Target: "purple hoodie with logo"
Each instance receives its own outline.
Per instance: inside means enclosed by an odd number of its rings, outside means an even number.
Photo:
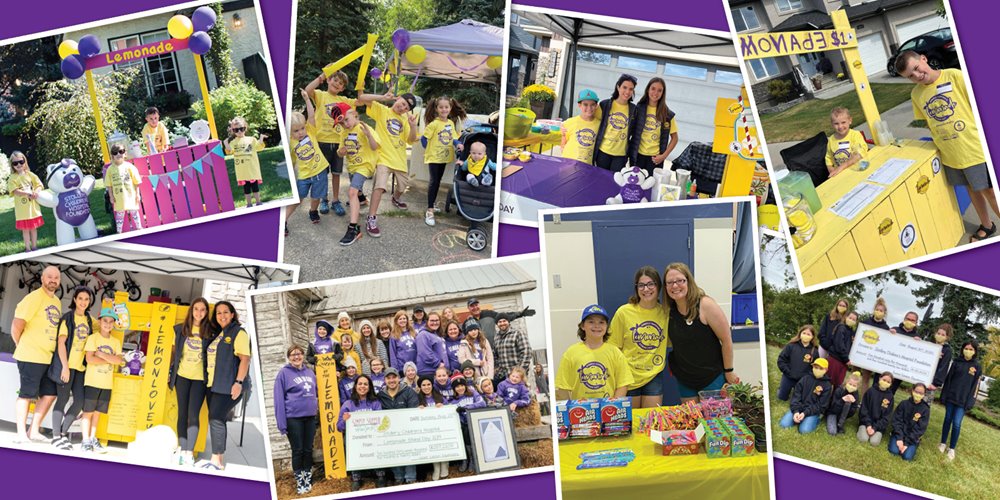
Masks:
[[[357,375],[353,377],[345,376],[339,380],[339,389],[341,401],[344,402],[350,399],[356,381],[358,377]]]
[[[486,407],[486,402],[479,393],[470,387],[466,391],[464,396],[453,398],[450,403],[456,405],[460,408],[469,409],[482,408]],[[463,411],[459,412],[461,422],[464,423],[467,421],[467,414]]]
[[[445,346],[448,359],[449,372],[461,371],[461,363],[458,358],[458,354],[459,348],[464,337],[460,335],[457,339],[453,340],[448,337],[444,339]]]
[[[450,404],[451,400],[454,395],[454,390],[451,385],[450,381],[443,385],[438,384],[437,381],[433,381],[433,388],[437,390],[442,396],[445,404]]]
[[[530,389],[522,382],[515,384],[505,379],[498,386],[496,392],[502,397],[505,404],[509,405],[514,402],[518,408],[530,405],[531,399]]]
[[[417,363],[417,351],[416,340],[410,330],[402,333],[399,339],[391,338],[389,343],[390,351],[390,355],[392,366],[398,370],[402,374],[404,365],[408,360]]]
[[[385,387],[385,375],[380,373],[381,374],[372,374],[369,376],[371,380],[374,392],[376,395],[383,391]]]
[[[315,374],[312,370],[304,365],[301,369],[294,368],[291,364],[287,364],[279,370],[274,387],[274,407],[278,430],[284,435],[287,431],[287,418],[305,417],[317,415],[318,405]]]
[[[416,358],[415,362],[417,369],[418,375],[424,375],[433,376],[438,367],[443,363],[446,368],[448,367],[448,357],[443,339],[435,334],[422,329],[417,335],[416,340]]]
[[[357,404],[353,400],[347,399],[341,406],[337,425],[337,429],[342,432],[344,432],[346,427],[346,423],[344,419],[345,412],[377,411],[382,410],[381,402],[374,398],[370,400],[359,400]]]

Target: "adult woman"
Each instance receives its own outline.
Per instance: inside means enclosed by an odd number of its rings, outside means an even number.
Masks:
[[[940,400],[945,404],[945,413],[939,450],[944,453],[947,445],[947,458],[952,461],[955,457],[955,451],[965,413],[972,410],[975,403],[982,370],[977,358],[978,354],[978,343],[970,340],[965,342],[962,346],[960,355],[956,357],[946,377]],[[950,442],[946,444],[950,432]]]
[[[556,400],[595,398],[617,398],[626,396],[628,386],[632,380],[632,373],[624,356],[620,350],[606,343],[609,336],[608,325],[608,315],[605,309],[596,303],[584,308],[578,328],[577,335],[581,342],[575,343],[566,350],[560,361],[556,381]]]
[[[635,77],[627,74],[622,74],[618,79],[610,99],[606,99],[600,102],[601,120],[595,142],[598,146],[594,156],[594,164],[599,167],[614,172],[624,168],[630,156],[630,139],[635,131],[636,123],[636,107],[632,100],[637,81]]]
[[[648,175],[652,177],[653,169],[662,164],[678,143],[678,134],[674,118],[676,114],[667,107],[664,99],[665,87],[665,81],[661,78],[655,77],[650,80],[645,89],[644,94],[636,106],[636,121],[635,130],[630,141],[630,156],[632,165],[642,168]]]
[[[378,339],[383,345],[386,353],[386,360],[389,366],[396,366],[393,364],[394,358],[390,348],[392,338],[391,333],[392,328],[388,320],[384,319],[380,319],[377,323],[376,328]]]
[[[885,319],[887,314],[887,306],[885,300],[879,296],[876,300],[871,317],[861,320],[861,323],[883,329],[890,330],[889,326]],[[870,387],[872,372],[869,370],[862,370],[862,382],[861,391],[864,392]],[[895,388],[892,392],[895,393]]]
[[[341,406],[337,427],[339,431],[344,432],[346,428],[346,423],[355,412],[368,411],[380,411],[382,407],[372,388],[372,381],[367,375],[360,375],[356,381],[349,397]],[[351,480],[351,491],[358,491],[361,487],[362,476],[364,471],[356,470],[350,472]],[[382,487],[386,486],[384,469],[375,469],[376,478],[376,487]]]
[[[419,330],[416,336],[416,362],[418,375],[433,376],[437,368],[444,367],[447,371],[450,365],[444,340],[439,334],[440,324],[440,314],[432,313],[426,316],[425,326]]]
[[[219,470],[223,469],[227,438],[226,421],[229,413],[239,400],[245,388],[249,388],[250,380],[248,375],[250,364],[250,338],[239,322],[235,308],[229,301],[221,301],[214,306],[215,322],[220,330],[206,349],[207,367],[207,385],[209,389],[208,402],[212,449],[211,461],[202,467]]]
[[[77,287],[73,294],[70,309],[61,318],[58,328],[56,350],[49,371],[49,377],[58,367],[57,398],[52,409],[53,446],[65,451],[72,450],[68,430],[81,412],[84,402],[84,379],[86,367],[84,363],[86,338],[93,332],[93,319],[88,312],[94,297],[93,291],[86,287]],[[71,396],[72,404],[66,408]]]
[[[199,421],[201,410],[206,398],[207,362],[205,354],[209,341],[213,336],[209,314],[209,304],[206,299],[199,297],[194,300],[189,308],[183,323],[175,326],[174,330],[175,336],[170,368],[169,387],[175,390],[177,398],[177,424],[176,428],[179,442],[179,454],[178,463],[182,465],[194,465],[193,449],[200,429]]]
[[[362,370],[362,374],[371,375],[371,361],[374,359],[381,359],[384,365],[388,365],[388,359],[387,348],[378,338],[375,333],[372,323],[368,319],[360,321],[360,340],[358,344],[358,351],[360,355]]]
[[[850,302],[845,298],[840,298],[828,314],[823,317],[818,334],[818,338],[820,345],[820,357],[826,358],[831,342],[831,338],[834,328],[843,321],[844,317],[850,309]]]
[[[637,270],[633,278],[634,292],[627,303],[619,307],[611,320],[608,343],[617,346],[621,350],[628,362],[631,373],[632,382],[628,386],[628,394],[632,399],[633,407],[655,407],[661,405],[663,392],[660,374],[664,367],[664,359],[666,352],[668,315],[659,302],[659,294],[662,287],[662,282],[658,271],[650,266],[644,266]]]
[[[480,329],[471,329],[460,342],[458,353],[459,366],[466,361],[470,361],[475,366],[475,378],[478,380],[484,377],[492,379],[494,375],[494,358],[492,348],[483,335]],[[457,322],[451,321],[444,326],[449,337],[460,332],[460,328]]]
[[[739,377],[734,373],[732,341],[729,322],[718,303],[698,287],[688,267],[682,263],[672,263],[666,267],[664,275],[664,307],[668,309],[670,318],[669,331],[673,348],[668,360],[671,373],[677,378],[681,402],[697,400],[699,391],[721,389],[725,383],[734,384],[739,383]]]
[[[317,383],[315,374],[305,363],[305,350],[297,345],[293,345],[285,351],[288,363],[280,369],[276,377],[273,389],[275,417],[280,434],[287,436],[291,448],[293,472],[296,480],[298,494],[308,493],[311,489],[313,463],[312,459],[313,445],[316,429],[316,418],[318,407],[316,388]]]
[[[459,360],[458,353],[461,348],[463,337],[461,329],[456,322],[443,323],[439,313],[429,313],[428,320],[429,325],[437,317],[438,331],[444,341],[446,354],[448,359],[447,364],[450,373],[456,371],[461,372],[461,361]],[[452,324],[456,326],[452,328],[447,327]]]
[[[441,311],[442,319],[444,322],[450,321],[458,321],[454,311],[451,307],[446,307]]]
[[[411,317],[412,325],[414,330],[418,331],[422,329],[426,326],[427,320],[427,315],[423,306],[424,305],[417,305],[414,309]]]
[[[391,361],[391,365],[398,370],[402,369],[404,364],[409,361],[417,363],[417,352],[416,339],[417,333],[412,327],[408,316],[405,310],[400,310],[395,315],[393,319],[389,349]]]
[[[930,405],[923,399],[926,389],[924,384],[918,382],[911,391],[911,397],[904,400],[896,407],[892,417],[892,434],[888,444],[888,451],[893,455],[899,456],[906,461],[912,461],[915,457],[921,439],[927,428],[930,418]]]

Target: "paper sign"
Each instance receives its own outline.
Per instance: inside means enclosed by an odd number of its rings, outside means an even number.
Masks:
[[[347,469],[351,471],[457,460],[464,460],[466,456],[459,417],[453,405],[437,408],[422,408],[367,412],[355,412],[347,422],[346,431],[350,443],[347,447]]]
[[[941,345],[913,338],[903,334],[894,334],[887,330],[868,325],[860,324],[849,354],[850,363],[856,366],[876,373],[891,372],[895,378],[912,383],[923,383],[927,385],[932,382],[940,357]]]
[[[755,59],[834,50],[857,47],[857,38],[854,29],[844,30],[821,30],[790,32],[761,33],[740,35],[740,48],[744,59]]]
[[[325,478],[347,478],[345,466],[343,439],[342,435],[336,428],[340,410],[339,389],[337,377],[336,362],[332,353],[317,355],[316,369],[319,403],[320,425],[325,472]]]

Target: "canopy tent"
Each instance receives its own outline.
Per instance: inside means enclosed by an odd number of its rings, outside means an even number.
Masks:
[[[499,84],[501,67],[490,69],[487,65],[487,58],[491,56],[502,56],[504,39],[502,28],[472,20],[465,19],[457,23],[409,33],[410,46],[419,45],[426,49],[426,58],[421,64],[417,65],[411,63],[403,56],[400,70],[402,74],[413,75],[419,74],[423,77]]]

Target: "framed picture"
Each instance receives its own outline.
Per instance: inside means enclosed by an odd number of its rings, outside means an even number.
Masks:
[[[513,418],[508,408],[483,408],[467,411],[467,422],[471,443],[472,455],[470,459],[474,465],[477,473],[493,472],[511,469],[519,469],[521,465],[514,433]]]

